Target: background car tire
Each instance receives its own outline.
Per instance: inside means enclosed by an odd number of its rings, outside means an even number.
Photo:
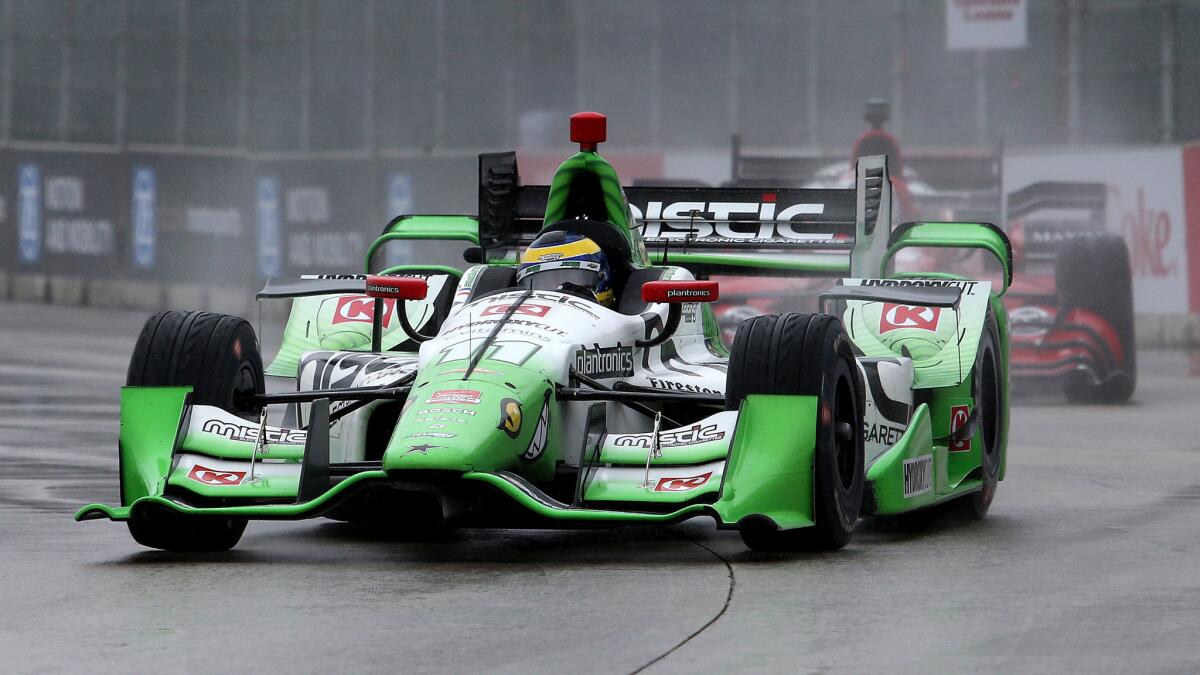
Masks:
[[[1064,378],[1064,393],[1070,401],[1115,403],[1127,401],[1136,389],[1136,343],[1134,329],[1132,282],[1128,249],[1124,240],[1117,235],[1106,234],[1074,240],[1057,255],[1055,271],[1057,291],[1060,297],[1060,314],[1076,308],[1089,310],[1099,315],[1110,324],[1120,340],[1124,357],[1123,362],[1113,364],[1118,373],[1097,385],[1086,372]]]
[[[864,458],[862,428],[863,394],[849,341],[839,320],[827,314],[788,314],[756,316],[740,324],[731,349],[726,394],[726,408],[736,410],[746,394],[817,395],[820,408],[814,456],[815,527],[781,531],[766,519],[744,523],[740,530],[744,543],[753,550],[771,552],[841,549],[848,543],[860,513],[864,483]]]
[[[1004,383],[1000,357],[998,330],[993,315],[989,309],[973,371],[974,377],[973,397],[979,412],[979,425],[975,435],[981,446],[981,478],[983,485],[981,489],[957,501],[963,515],[971,519],[981,519],[986,516],[997,490],[1000,471],[1003,459],[1001,445],[1007,392]]]
[[[189,386],[193,388],[191,403],[216,406],[257,422],[262,407],[245,401],[245,394],[263,393],[265,380],[261,355],[253,327],[245,319],[216,313],[168,311],[155,314],[147,320],[136,343],[127,374],[126,386]],[[183,516],[167,509],[148,509],[138,508],[128,524],[131,535],[142,545],[172,551],[226,551],[238,542],[246,526],[245,520]]]

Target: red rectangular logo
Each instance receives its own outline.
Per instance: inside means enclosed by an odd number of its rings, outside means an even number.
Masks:
[[[366,296],[343,296],[338,298],[333,318],[331,323],[335,325],[348,322],[365,323],[371,323],[373,319],[374,303],[376,299]],[[383,299],[382,325],[386,326],[390,323],[396,301],[392,299]]]
[[[225,471],[212,469],[196,464],[192,468],[187,475],[188,478],[206,485],[219,486],[233,486],[240,485],[244,479],[247,472],[235,471]]]
[[[687,491],[699,488],[705,485],[712,475],[711,471],[700,475],[691,477],[666,477],[659,479],[654,490],[656,492],[674,492]]]
[[[546,305],[523,303],[515,310],[514,315],[521,315],[539,317],[544,317],[550,312],[551,307]],[[511,304],[497,304],[486,307],[480,316],[505,315],[512,306]]]
[[[935,331],[939,320],[941,308],[884,303],[880,321],[879,334],[897,329],[906,328],[912,328],[929,331]]]
[[[433,393],[426,402],[432,404],[467,404],[474,405],[480,403],[481,397],[481,392],[473,390],[442,390]]]
[[[965,427],[969,421],[970,413],[969,406],[965,405],[951,406],[950,433],[952,434],[959,429]],[[971,445],[970,438],[965,440],[951,441],[948,449],[953,452],[966,451],[970,450]]]

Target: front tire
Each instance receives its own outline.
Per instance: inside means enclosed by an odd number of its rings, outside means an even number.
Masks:
[[[169,311],[156,314],[148,319],[136,343],[127,374],[126,386],[192,386],[191,404],[217,406],[257,423],[262,407],[246,400],[248,395],[264,393],[265,379],[257,338],[251,325],[243,318],[213,313]],[[238,542],[246,526],[246,520],[186,516],[164,509],[139,509],[128,522],[130,533],[137,542],[147,547],[184,552],[229,550]],[[122,503],[128,504],[122,489]]]
[[[863,396],[850,343],[838,318],[829,315],[791,313],[753,317],[739,325],[731,351],[726,398],[727,409],[737,409],[747,394],[809,395],[818,397],[818,418],[814,454],[815,526],[783,531],[766,518],[744,522],[740,530],[743,541],[752,550],[770,552],[841,549],[848,543],[859,516],[864,486],[864,457],[862,432]]]

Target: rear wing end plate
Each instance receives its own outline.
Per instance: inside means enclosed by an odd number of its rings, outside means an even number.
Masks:
[[[1001,296],[1012,283],[1012,246],[1006,234],[995,225],[988,223],[909,222],[901,225],[894,230],[888,239],[886,253],[883,262],[877,270],[881,276],[886,276],[884,268],[901,249],[916,247],[965,248],[981,249],[991,254],[1001,264],[1003,286],[998,292]]]

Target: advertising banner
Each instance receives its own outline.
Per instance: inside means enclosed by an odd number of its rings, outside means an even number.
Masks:
[[[1183,150],[1184,179],[1186,219],[1186,243],[1188,260],[1189,302],[1191,312],[1200,316],[1200,143],[1193,143],[1186,146]]]
[[[16,254],[8,254],[13,270],[77,276],[111,275],[129,269],[131,262],[125,253],[129,243],[128,216],[130,210],[128,163],[124,156],[100,153],[7,151],[0,161],[0,180],[5,186],[4,223],[12,222],[16,227],[5,227],[5,247]]]
[[[203,285],[252,285],[257,282],[254,270],[254,236],[250,193],[244,159],[230,157],[145,153],[129,155],[130,192],[126,198],[130,203],[131,244],[128,256],[132,271],[138,276],[166,281]]]
[[[260,161],[249,163],[255,197],[256,268],[260,277],[294,277],[302,274],[363,272],[365,250],[382,227],[380,202],[372,163],[367,160],[313,160]]]
[[[1107,206],[1108,230],[1122,235],[1128,244],[1134,281],[1135,311],[1140,314],[1150,313],[1173,314],[1187,312],[1189,307],[1188,241],[1185,216],[1183,162],[1179,147],[1142,149],[1057,152],[1050,154],[1011,154],[1004,158],[1004,179],[1006,191],[1015,191],[1033,182],[1050,180],[1104,182],[1107,186]]]
[[[1027,47],[1027,0],[946,0],[947,50],[999,49],[1014,49]]]

